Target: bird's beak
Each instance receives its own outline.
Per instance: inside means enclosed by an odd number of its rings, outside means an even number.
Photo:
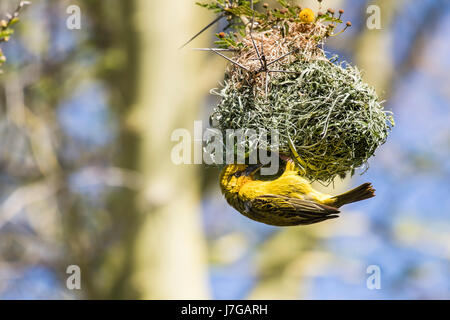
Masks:
[[[249,176],[256,172],[258,170],[264,165],[260,164],[257,164],[259,165],[250,165],[246,168],[244,172],[243,172],[245,176]]]

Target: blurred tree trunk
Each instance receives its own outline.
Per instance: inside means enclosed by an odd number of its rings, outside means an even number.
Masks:
[[[98,281],[94,295],[88,292],[89,298],[199,299],[208,297],[206,245],[201,227],[200,204],[201,200],[199,166],[189,165],[175,166],[171,160],[171,150],[175,143],[171,142],[171,135],[174,129],[185,128],[192,132],[194,120],[199,118],[201,99],[205,92],[205,79],[207,75],[201,62],[205,56],[187,49],[180,51],[178,47],[209,21],[203,10],[189,1],[164,1],[133,0],[113,2],[95,1],[86,3],[94,25],[94,44],[103,54],[99,73],[112,89],[111,103],[117,110],[120,127],[115,160],[115,166],[137,172],[138,176],[137,190],[120,189],[113,193],[109,200],[108,209],[114,222],[114,233],[120,240],[109,246],[106,258],[101,258],[100,268],[85,281]],[[104,21],[116,21],[112,24],[105,25]],[[197,46],[204,45],[199,38]]]
[[[375,1],[370,5],[377,5],[381,10],[381,30],[372,30],[364,26],[363,31],[360,35],[355,44],[355,53],[356,63],[364,72],[364,77],[367,82],[376,88],[379,95],[384,96],[389,88],[394,76],[394,64],[392,54],[392,49],[394,45],[392,37],[392,24],[395,18],[397,11],[403,3],[403,1]]]
[[[137,132],[137,149],[135,154],[125,155],[137,158],[137,171],[142,174],[144,186],[138,197],[137,209],[140,215],[136,233],[129,249],[133,252],[132,261],[133,266],[131,281],[140,298],[151,299],[199,299],[208,297],[207,280],[206,249],[201,226],[200,207],[199,172],[195,166],[177,166],[173,164],[170,157],[172,148],[171,135],[174,129],[181,128],[192,130],[194,121],[198,117],[201,100],[200,84],[196,73],[202,69],[201,56],[188,51],[180,51],[176,48],[202,24],[202,20],[191,1],[166,1],[163,6],[158,1],[138,0],[135,7],[134,20],[138,33],[139,53],[137,58],[136,91],[135,102],[125,124]]]

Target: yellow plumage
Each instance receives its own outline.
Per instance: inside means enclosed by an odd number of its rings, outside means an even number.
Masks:
[[[279,178],[269,181],[258,180],[254,178],[254,172],[259,167],[244,165],[228,165],[221,171],[220,182],[222,191],[228,203],[242,214],[254,220],[271,225],[280,226],[287,226],[311,224],[338,217],[338,208],[345,204],[367,199],[374,196],[374,191],[370,183],[363,184],[359,187],[338,196],[327,195],[314,190],[309,182],[301,176],[295,165],[292,161],[287,161],[284,172]]]

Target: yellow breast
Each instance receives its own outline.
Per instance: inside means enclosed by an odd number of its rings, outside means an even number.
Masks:
[[[271,194],[280,195],[302,199],[308,199],[313,190],[309,182],[296,174],[292,172],[286,172],[276,180],[270,181],[250,181],[243,185],[240,190],[239,195],[242,199],[252,199],[259,196]]]

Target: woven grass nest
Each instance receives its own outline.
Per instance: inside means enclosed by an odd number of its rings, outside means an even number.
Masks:
[[[215,92],[222,98],[219,104],[215,109],[211,117],[213,126],[221,130],[242,128],[258,130],[263,129],[269,132],[273,129],[279,131],[279,152],[296,160],[305,172],[308,179],[328,182],[337,176],[344,177],[349,172],[353,174],[356,169],[364,165],[370,157],[374,155],[376,149],[385,142],[393,122],[391,115],[384,110],[374,89],[363,81],[359,70],[349,65],[345,67],[321,60],[295,61],[286,65],[284,69],[299,72],[282,74],[270,80],[267,97],[258,95],[251,84],[245,84],[245,79],[236,79],[227,74],[223,89]],[[277,146],[266,146],[268,150]],[[261,142],[260,147],[264,146],[265,140]]]
[[[327,58],[323,49],[323,43],[330,36],[335,35],[335,28],[341,21],[342,9],[338,18],[330,8],[326,14],[320,14],[311,22],[306,23],[296,18],[304,13],[301,8],[286,5],[286,9],[271,11],[267,9],[267,15],[260,14],[253,24],[243,23],[246,26],[237,44],[236,35],[219,35],[219,43],[225,47],[234,49],[222,87],[211,92],[221,97],[211,116],[211,125],[226,134],[226,129],[251,129],[257,131],[265,130],[269,132],[274,129],[278,132],[279,144],[273,145],[256,137],[259,147],[278,152],[283,155],[295,160],[308,179],[331,183],[337,176],[342,178],[367,164],[368,159],[373,156],[377,148],[385,142],[394,123],[392,114],[384,109],[381,101],[373,87],[363,81],[361,72],[355,67],[347,63],[339,62],[336,56],[331,60]],[[270,67],[263,68],[261,61],[263,54],[266,61],[271,62]],[[272,23],[271,16],[281,13],[287,17],[283,20],[278,16]],[[348,22],[344,30],[352,25]]]

